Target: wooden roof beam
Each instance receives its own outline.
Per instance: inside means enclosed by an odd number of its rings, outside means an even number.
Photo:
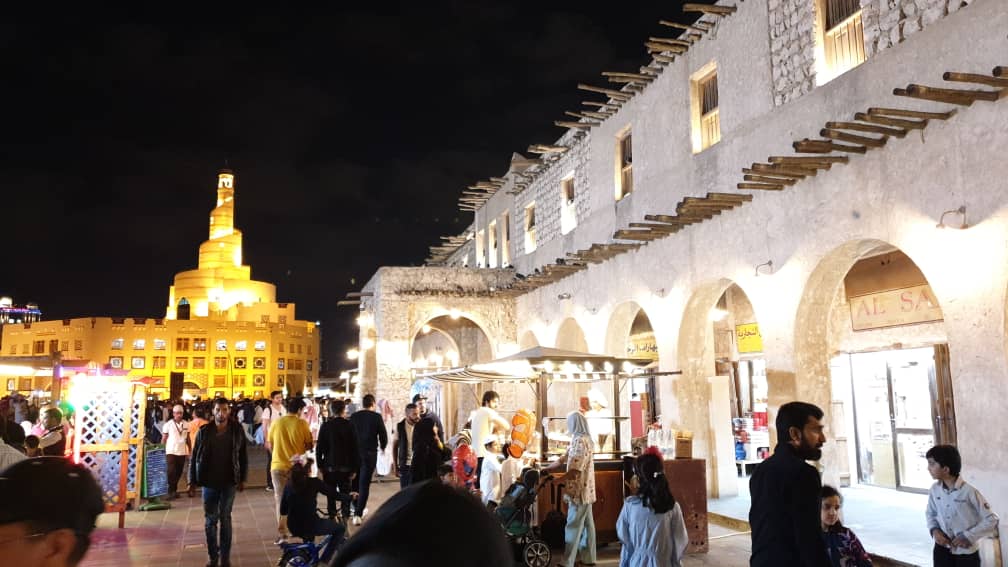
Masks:
[[[888,136],[884,135],[880,138],[852,134],[836,130],[826,128],[821,130],[819,134],[825,138],[859,145],[874,148],[884,147],[888,140]]]
[[[928,120],[932,119],[945,120],[950,118],[956,114],[957,109],[951,109],[945,112],[931,112],[892,108],[880,107],[870,107],[867,111],[867,115],[874,115],[905,118],[911,118]]]
[[[554,121],[554,125],[560,127],[570,129],[588,129],[599,126],[600,124],[596,122],[582,122],[560,121]]]
[[[854,119],[860,121],[887,126],[905,129],[923,129],[928,125],[928,120],[911,120],[896,118],[892,118],[888,116],[877,114],[855,113]]]
[[[942,78],[946,81],[952,82],[975,83],[997,88],[1004,88],[1008,87],[1008,77],[1002,77],[968,73],[949,72],[945,72]]]
[[[744,183],[738,183],[737,188],[741,190],[768,190],[779,191],[783,190],[783,185],[779,184],[760,183],[750,182],[746,182]]]

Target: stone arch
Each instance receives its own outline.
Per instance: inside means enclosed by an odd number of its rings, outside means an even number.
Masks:
[[[539,346],[540,346],[540,343],[534,332],[531,329],[523,333],[519,341],[519,350],[522,351]]]
[[[823,462],[828,464],[823,472],[824,482],[836,484],[842,482],[841,474],[856,470],[856,461],[850,461],[856,434],[853,430],[847,433],[847,427],[855,424],[847,405],[851,401],[843,397],[835,398],[836,392],[851,389],[850,385],[833,383],[833,360],[835,355],[859,351],[846,349],[836,342],[839,321],[850,325],[850,313],[841,319],[835,312],[838,304],[846,302],[844,282],[851,270],[859,261],[890,253],[898,252],[906,256],[927,282],[931,281],[919,264],[903,250],[879,239],[859,239],[844,243],[827,253],[813,269],[803,288],[794,323],[794,376],[784,382],[777,398],[781,403],[792,400],[800,400],[815,404],[825,411],[824,421],[827,427],[827,443],[823,448]],[[931,323],[934,329],[928,336],[928,343],[947,342],[944,322]],[[898,337],[911,334],[907,326],[868,331]],[[899,338],[883,350],[897,350],[907,348]],[[853,377],[855,373],[849,365],[843,375]],[[777,406],[771,406],[771,412],[775,415]],[[937,302],[937,297],[933,294],[930,298]]]
[[[663,403],[663,414],[671,414],[672,425],[690,430],[694,433],[693,456],[707,460],[709,491],[713,497],[733,496],[738,493],[732,424],[731,370],[726,368],[725,361],[718,361],[717,354],[728,352],[729,360],[737,362],[738,356],[736,345],[735,330],[730,323],[720,324],[712,319],[713,309],[728,307],[718,304],[722,299],[735,298],[730,311],[746,319],[755,319],[749,295],[731,279],[721,278],[700,284],[693,291],[684,308],[678,341],[678,361],[682,374],[672,385],[673,401]]]
[[[418,346],[436,340],[444,344],[453,344],[458,357],[451,366],[463,366],[490,361],[495,357],[490,335],[482,325],[468,314],[447,311],[433,316],[421,323],[411,337],[409,348],[412,355]],[[481,393],[481,387],[461,384],[447,384],[430,382],[421,388],[427,390],[428,404],[432,410],[440,414],[446,431],[454,432],[459,430],[471,411],[478,407],[476,401]],[[442,366],[449,366],[447,360]],[[425,337],[434,337],[427,341]]]
[[[495,326],[491,324],[483,314],[476,310],[466,310],[450,309],[439,306],[429,310],[421,309],[408,331],[410,337],[408,346],[411,351],[413,341],[418,334],[422,332],[424,325],[428,325],[437,319],[448,320],[467,320],[477,327],[486,338],[491,350],[490,359],[497,355],[501,338],[494,333]]]
[[[567,318],[560,325],[554,342],[555,348],[583,352],[588,352],[588,347],[584,331],[575,318]]]
[[[414,362],[414,367],[418,366],[419,359],[423,359],[425,363],[420,366],[427,366],[431,361],[431,356],[437,351],[442,351],[438,353],[443,357],[442,364],[432,364],[439,367],[459,365],[459,345],[454,337],[440,328],[431,326],[430,331],[421,336],[414,337],[411,349],[411,358]],[[420,331],[423,333],[424,327]]]
[[[605,353],[614,356],[626,356],[626,342],[635,318],[643,309],[636,301],[628,301],[618,305],[610,316],[606,331],[605,344]]]

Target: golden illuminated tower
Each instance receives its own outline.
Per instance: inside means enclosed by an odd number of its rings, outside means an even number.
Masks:
[[[218,173],[216,207],[211,211],[209,223],[209,239],[200,245],[197,269],[177,273],[170,291],[166,314],[167,319],[185,318],[186,310],[192,318],[207,317],[231,320],[243,320],[242,311],[255,305],[275,303],[275,286],[269,283],[251,280],[250,267],[242,264],[242,232],[235,228],[234,218],[235,190],[235,175],[231,170],[225,169]],[[180,312],[179,305],[185,306]]]

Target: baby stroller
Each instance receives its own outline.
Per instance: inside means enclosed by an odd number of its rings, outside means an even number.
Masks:
[[[522,471],[521,478],[509,486],[494,513],[503,527],[515,553],[516,561],[530,567],[549,567],[551,558],[551,552],[549,547],[540,537],[538,528],[532,525],[532,511],[537,501],[537,495],[540,489],[552,479],[547,475],[540,484],[540,475],[539,470],[528,468]]]

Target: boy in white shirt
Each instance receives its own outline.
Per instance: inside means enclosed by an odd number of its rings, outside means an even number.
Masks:
[[[980,566],[978,543],[980,539],[993,536],[999,520],[982,494],[960,477],[961,457],[956,447],[949,445],[937,445],[927,451],[928,471],[937,482],[931,487],[926,511],[927,526],[935,542],[933,553],[933,563],[935,567],[970,565]]]
[[[495,438],[491,438],[484,446],[486,455],[483,459],[479,485],[481,493],[481,498],[484,505],[494,504],[494,507],[500,501],[501,483],[501,465],[499,460],[499,456],[501,448],[499,441]]]

